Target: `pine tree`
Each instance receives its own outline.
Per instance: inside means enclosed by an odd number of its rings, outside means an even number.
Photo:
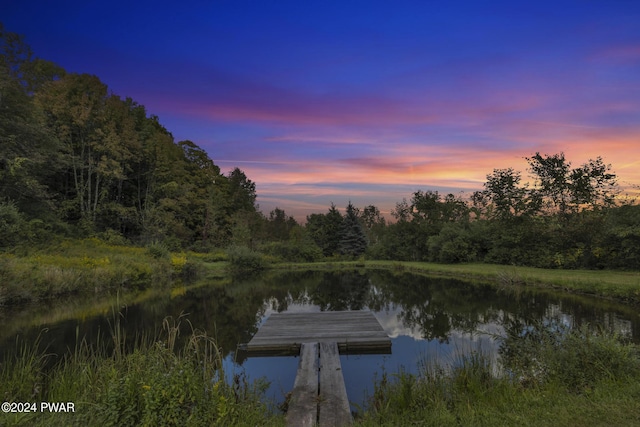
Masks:
[[[358,217],[356,208],[349,202],[342,222],[341,233],[341,238],[339,244],[339,252],[343,255],[358,256],[364,253],[367,246],[367,240],[363,229]]]

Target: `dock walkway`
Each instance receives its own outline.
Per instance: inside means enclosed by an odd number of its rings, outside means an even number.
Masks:
[[[287,413],[287,426],[343,426],[351,423],[352,419],[339,357],[338,348],[336,342],[324,343],[303,343],[301,347],[301,355],[297,373]]]
[[[250,356],[300,355],[299,365],[287,412],[287,426],[342,426],[352,423],[350,408],[340,362],[339,354],[357,354],[366,353],[389,354],[391,350],[391,341],[380,324],[370,311],[341,311],[343,312],[287,313],[272,314],[247,345],[246,348]]]

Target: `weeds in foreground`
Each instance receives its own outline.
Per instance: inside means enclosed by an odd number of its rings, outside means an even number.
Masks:
[[[587,324],[574,329],[565,323],[557,320],[550,320],[545,323],[536,323],[532,325],[526,325],[518,321],[512,321],[506,328],[506,336],[499,347],[506,374],[512,379],[525,387],[538,387],[554,382],[573,393],[583,393],[592,389],[599,381],[612,380],[628,377],[636,378],[640,376],[640,355],[638,346],[626,342],[623,338],[599,329],[593,330]]]
[[[0,365],[0,375],[2,379],[0,389],[0,397],[5,401],[9,401],[14,396],[20,396],[24,397],[24,401],[32,400],[40,397],[45,379],[45,368],[49,355],[45,352],[38,352],[42,333],[47,332],[44,329],[32,344],[23,343],[18,343],[16,353],[13,358]]]
[[[102,340],[103,345],[89,346],[84,339],[79,339],[74,349],[61,356],[53,366],[46,367],[45,359],[54,355],[39,354],[24,344],[20,354],[3,364],[0,370],[0,397],[9,402],[45,401],[56,402],[75,402],[75,413],[0,414],[0,424],[37,426],[54,425],[100,425],[107,426],[154,425],[175,426],[228,425],[260,425],[279,424],[282,417],[270,416],[260,398],[265,389],[262,383],[250,384],[243,376],[236,376],[229,382],[225,377],[222,362],[223,357],[215,341],[204,332],[191,329],[190,334],[182,339],[180,335],[181,323],[187,320],[182,316],[176,319],[166,318],[163,323],[163,331],[156,339],[142,338],[129,351],[124,344],[125,336],[118,321],[114,321],[111,332],[114,348],[108,340]]]
[[[376,382],[367,413],[359,414],[359,425],[395,425],[454,426],[464,425],[485,426],[503,425],[510,426],[561,426],[640,425],[640,353],[638,345],[622,341],[618,337],[584,327],[572,330],[550,323],[543,325],[511,324],[502,344],[497,367],[489,355],[478,352],[461,355],[448,366],[438,366],[423,362],[418,375],[402,372],[390,375],[385,373]]]

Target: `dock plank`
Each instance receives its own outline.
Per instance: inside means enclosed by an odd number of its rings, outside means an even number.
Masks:
[[[297,313],[274,313],[264,323],[249,343],[243,346],[243,351],[248,351],[249,355],[270,356],[288,354],[299,354],[300,358],[297,374],[289,402],[287,414],[287,426],[313,426],[317,423],[321,426],[342,426],[353,423],[339,356],[340,354],[383,353],[388,355],[391,351],[391,341],[378,321],[370,311],[343,311],[341,312]]]
[[[370,311],[343,311],[341,312],[294,313],[275,313],[270,316],[247,345],[247,351],[263,353],[297,353],[302,342],[336,342],[340,352],[356,351],[390,353],[391,341],[378,321]]]
[[[318,410],[317,404],[318,400],[319,380],[318,370],[319,366],[318,361],[319,343],[302,343],[301,347],[299,364],[288,408],[286,420],[287,426],[298,427],[311,427],[316,425]]]
[[[319,426],[324,427],[335,427],[344,426],[350,424],[352,420],[345,384],[340,361],[337,343],[323,343],[320,343],[320,361],[318,413]]]

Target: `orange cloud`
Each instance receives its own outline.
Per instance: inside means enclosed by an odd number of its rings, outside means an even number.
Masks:
[[[245,162],[240,165],[258,185],[260,200],[300,212],[303,217],[314,211],[323,212],[332,200],[339,204],[341,200],[357,199],[363,201],[362,205],[374,204],[387,213],[404,197],[409,198],[413,191],[430,189],[457,194],[481,189],[487,175],[497,168],[512,167],[526,175],[527,164],[525,158],[539,151],[544,154],[564,152],[567,159],[575,166],[599,156],[612,165],[623,188],[628,191],[633,191],[632,185],[640,183],[639,152],[640,131],[633,129],[618,129],[569,123],[530,120],[511,123],[492,129],[483,130],[483,138],[506,141],[505,146],[467,143],[431,145],[418,142],[378,141],[373,145],[377,151],[376,155],[350,156],[340,157],[339,153],[333,157],[318,159],[307,158],[298,160],[293,156],[278,162]],[[356,144],[356,136],[344,145]],[[341,142],[341,138],[336,136],[332,142]]]

